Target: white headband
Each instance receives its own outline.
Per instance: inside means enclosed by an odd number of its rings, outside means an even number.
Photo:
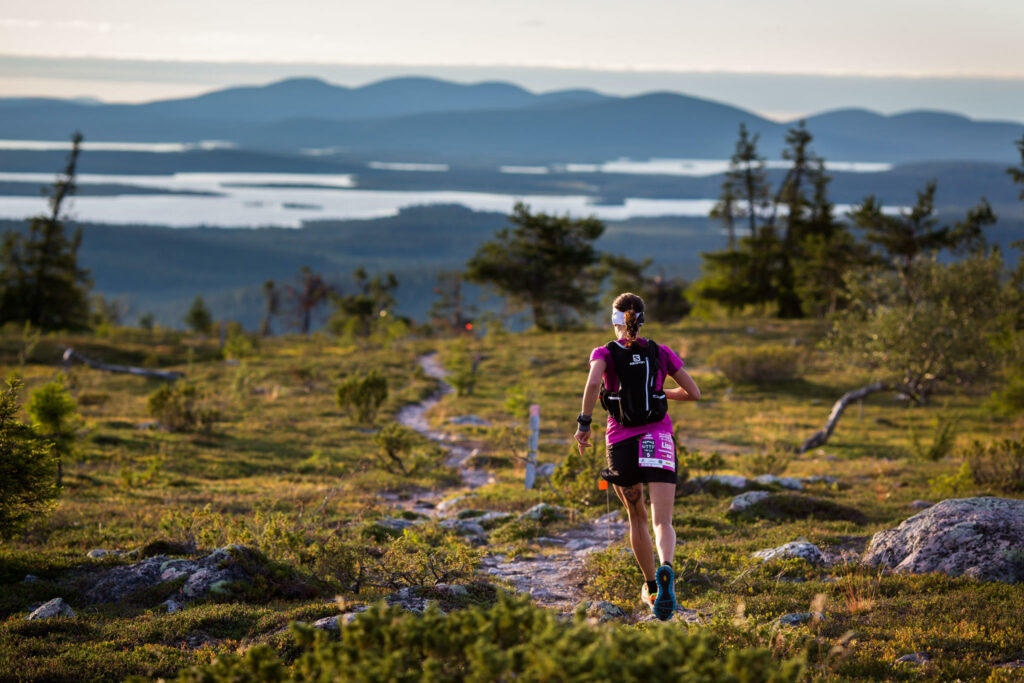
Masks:
[[[611,321],[613,325],[625,325],[625,312],[613,308],[612,314]],[[643,323],[643,314],[641,313],[637,315],[640,319],[640,325],[644,324]]]

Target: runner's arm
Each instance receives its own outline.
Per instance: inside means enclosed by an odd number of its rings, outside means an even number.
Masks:
[[[603,376],[606,366],[606,362],[602,359],[598,358],[591,361],[589,374],[586,383],[582,400],[581,411],[583,415],[592,415],[596,403],[599,395]],[[578,427],[574,437],[581,445],[589,445],[590,430],[582,431]]]
[[[699,389],[692,378],[683,368],[679,368],[671,377],[676,381],[679,387],[671,389],[667,388],[663,390],[668,399],[683,401],[695,401],[699,400],[701,395]]]

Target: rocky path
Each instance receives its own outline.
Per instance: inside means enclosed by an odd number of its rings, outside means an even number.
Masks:
[[[511,559],[499,554],[488,554],[482,562],[483,569],[493,577],[507,580],[521,593],[530,594],[536,604],[566,613],[572,612],[583,599],[580,574],[587,555],[615,544],[628,535],[628,525],[619,511],[615,510],[593,521],[551,536],[537,539],[545,551],[528,558]],[[441,393],[420,403],[404,407],[397,416],[398,422],[417,431],[438,443],[449,452],[448,464],[458,468],[467,492],[493,481],[488,472],[463,466],[473,451],[448,440],[446,435],[431,428],[426,416],[452,388],[444,379],[447,374],[435,353],[421,357],[419,361],[426,374],[441,381]],[[410,504],[417,510],[432,513],[436,518],[447,518],[451,512],[448,507],[434,505],[444,492],[415,498]],[[679,608],[680,617],[686,621],[700,621],[696,611]]]

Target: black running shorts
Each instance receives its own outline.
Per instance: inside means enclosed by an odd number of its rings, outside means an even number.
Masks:
[[[612,484],[622,487],[632,486],[638,483],[663,482],[677,484],[678,459],[673,451],[674,468],[670,469],[659,467],[641,467],[639,463],[640,449],[640,442],[644,435],[639,435],[610,445],[607,449],[607,468],[601,472],[602,478]]]

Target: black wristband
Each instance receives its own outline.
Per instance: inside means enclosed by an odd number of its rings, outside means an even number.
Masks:
[[[581,426],[589,427],[592,422],[592,416],[588,416],[580,413],[576,419],[577,423]]]

